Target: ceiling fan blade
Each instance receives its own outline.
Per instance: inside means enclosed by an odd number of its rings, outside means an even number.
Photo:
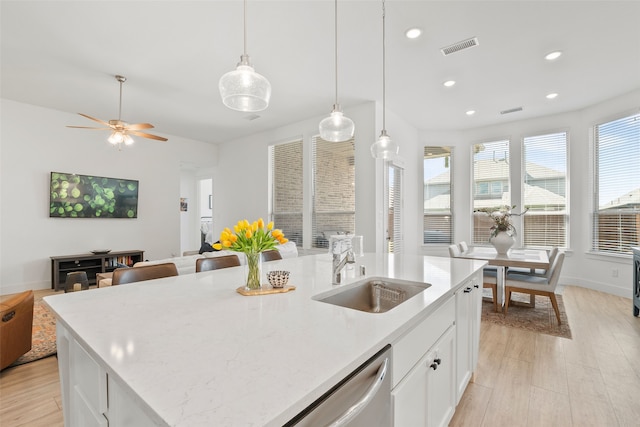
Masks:
[[[134,135],[146,138],[162,141],[168,141],[168,139],[166,138],[150,134],[136,131],[130,131],[129,133]]]
[[[154,126],[148,123],[139,123],[137,124],[130,124],[126,126],[127,129],[132,130],[137,130],[154,128]]]
[[[110,124],[109,123],[104,121],[90,116],[82,113],[77,113],[80,115],[84,117],[99,123],[104,125],[106,126],[110,126]]]
[[[80,126],[74,126],[68,125],[65,127],[72,128],[77,128],[95,130],[110,130],[112,129],[108,127],[106,128],[90,127]]]

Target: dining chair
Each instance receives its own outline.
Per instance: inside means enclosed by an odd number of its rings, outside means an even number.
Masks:
[[[526,274],[538,276],[543,276],[549,279],[551,272],[551,267],[558,253],[558,247],[553,247],[548,251],[549,268],[545,269],[526,268],[518,267],[508,267],[507,272],[515,274]]]
[[[555,293],[565,254],[560,251],[555,258],[548,277],[528,274],[517,274],[515,273],[507,274],[505,285],[505,305],[504,314],[507,315],[509,305],[512,292],[523,293],[534,295],[549,296],[559,324],[561,324],[560,314]]]
[[[267,251],[262,252],[262,261],[265,262],[271,261],[280,260],[283,258],[278,250],[269,250]]]
[[[196,260],[196,273],[201,272],[214,270],[231,267],[237,266],[241,265],[238,255],[227,255],[223,256],[208,258],[201,258]]]
[[[469,249],[467,243],[464,241],[460,241],[458,244],[459,248],[461,252],[465,252]]]
[[[178,271],[174,263],[163,263],[157,264],[126,268],[118,268],[113,271],[112,281],[112,285],[117,285],[143,281],[166,277],[176,276],[178,275]]]
[[[455,244],[451,244],[453,245],[449,245],[449,251],[450,257],[458,257],[461,253],[459,246]]]

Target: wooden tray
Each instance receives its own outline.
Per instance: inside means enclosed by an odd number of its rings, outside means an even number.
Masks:
[[[274,288],[269,285],[262,285],[262,287],[258,289],[251,290],[247,290],[243,285],[235,290],[243,296],[267,295],[269,294],[284,293],[295,290],[297,288],[292,285],[286,285],[281,288]]]

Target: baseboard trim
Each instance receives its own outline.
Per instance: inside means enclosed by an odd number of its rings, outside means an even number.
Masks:
[[[628,288],[622,288],[604,283],[597,282],[586,280],[576,277],[571,277],[561,276],[559,283],[559,285],[566,286],[577,286],[602,292],[622,297],[631,299],[633,295],[633,292],[631,284]]]

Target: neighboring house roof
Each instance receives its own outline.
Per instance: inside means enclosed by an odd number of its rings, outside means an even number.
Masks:
[[[540,187],[532,186],[525,183],[525,199],[528,201],[526,206],[564,206],[566,202],[566,198]],[[450,202],[450,194],[442,194],[424,201],[424,210],[429,211],[449,210]],[[473,201],[475,208],[485,208],[503,205],[510,205],[510,192],[504,192],[501,199],[482,199]]]
[[[509,174],[509,164],[503,160],[496,161],[489,159],[475,161],[474,166],[474,179],[477,181],[485,181],[508,180]],[[526,162],[526,169],[529,178],[539,180],[544,179],[561,178],[565,177],[565,173],[530,162]],[[433,185],[450,182],[450,169],[447,169],[446,171],[426,181],[425,184]]]
[[[640,207],[640,187],[620,197],[616,198],[600,207],[601,210],[610,209],[632,208],[636,208]]]

